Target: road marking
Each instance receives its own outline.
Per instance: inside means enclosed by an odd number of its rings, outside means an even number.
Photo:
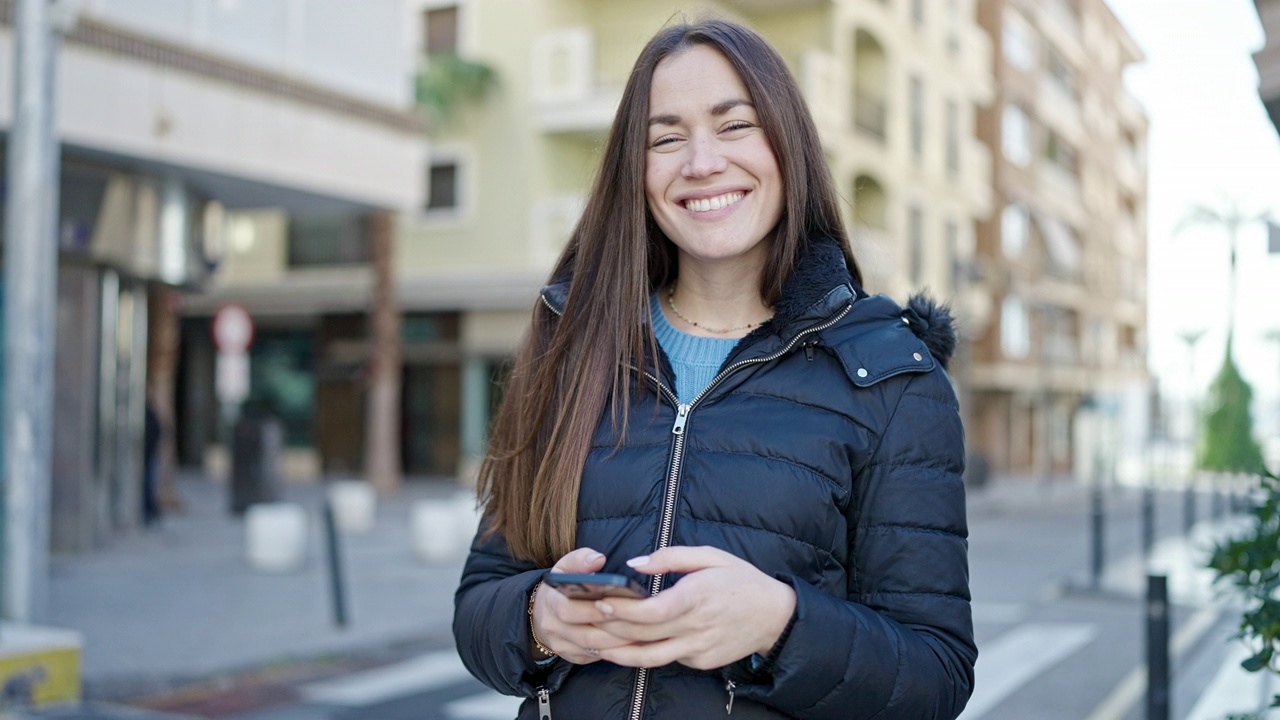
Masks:
[[[502,695],[495,692],[487,692],[453,701],[444,706],[445,716],[451,720],[509,720],[517,715],[523,698]]]
[[[441,651],[383,667],[306,685],[301,688],[301,695],[304,701],[350,707],[362,707],[455,684],[470,677],[455,651]]]
[[[1192,709],[1186,720],[1220,720],[1232,713],[1252,713],[1268,707],[1275,692],[1272,688],[1271,673],[1266,671],[1255,673],[1246,672],[1239,664],[1252,655],[1242,643],[1234,642],[1221,667]],[[1275,717],[1264,709],[1259,717]]]
[[[1028,611],[1026,605],[1021,603],[975,601],[970,604],[974,623],[997,624],[1016,624],[1025,619]]]
[[[1142,698],[1146,688],[1147,676],[1145,662],[1129,673],[1115,689],[1096,707],[1086,720],[1121,720],[1129,715],[1131,709]],[[1221,609],[1210,607],[1201,610],[1191,617],[1173,636],[1170,646],[1170,657],[1175,659],[1181,656],[1218,622]]]
[[[1006,632],[982,650],[975,668],[975,690],[965,710],[959,717],[963,720],[977,720],[1030,680],[1091,642],[1098,632],[1093,624],[1067,623],[1028,623]]]

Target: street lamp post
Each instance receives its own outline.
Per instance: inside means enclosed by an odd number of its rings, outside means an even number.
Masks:
[[[1188,329],[1179,333],[1179,337],[1187,346],[1187,438],[1188,462],[1186,480],[1184,491],[1184,531],[1189,534],[1195,522],[1196,509],[1195,466],[1195,453],[1196,425],[1198,418],[1195,388],[1195,347],[1205,334],[1205,329]]]

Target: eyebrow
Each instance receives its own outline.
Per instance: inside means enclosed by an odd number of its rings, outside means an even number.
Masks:
[[[724,115],[732,109],[739,106],[746,106],[754,108],[754,104],[748,100],[741,98],[734,98],[718,103],[711,108],[710,112],[713,117],[718,117]],[[676,125],[680,123],[681,119],[678,115],[666,114],[668,115],[659,115],[651,117],[648,124],[651,126],[656,125]]]

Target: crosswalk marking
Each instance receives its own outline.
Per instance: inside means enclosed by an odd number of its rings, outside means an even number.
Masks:
[[[454,684],[471,677],[453,650],[428,654],[395,664],[325,681],[309,684],[301,688],[301,697],[309,702],[350,707],[362,707]]]
[[[1092,624],[1066,623],[1028,623],[1005,633],[982,649],[975,671],[975,690],[960,720],[977,720],[1030,680],[1091,642],[1098,632]]]
[[[506,696],[491,691],[453,701],[445,705],[445,715],[451,720],[509,720],[517,715],[519,707],[524,698]]]
[[[995,624],[1004,624],[1011,625],[1016,624],[1024,620],[1028,612],[1027,606],[1022,603],[1018,603],[983,601],[973,601],[971,605],[972,618],[975,623]]]
[[[1221,667],[1192,709],[1186,720],[1219,720],[1231,713],[1249,713],[1267,707],[1275,693],[1280,691],[1271,684],[1271,672],[1249,673],[1239,666],[1250,654],[1245,646],[1234,642]],[[1280,717],[1280,713],[1272,711],[1259,716],[1267,718]]]

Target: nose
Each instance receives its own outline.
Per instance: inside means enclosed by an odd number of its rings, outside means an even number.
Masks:
[[[693,138],[687,146],[688,155],[682,174],[687,178],[697,178],[706,177],[725,170],[727,166],[727,161],[721,152],[715,139],[703,135]]]

